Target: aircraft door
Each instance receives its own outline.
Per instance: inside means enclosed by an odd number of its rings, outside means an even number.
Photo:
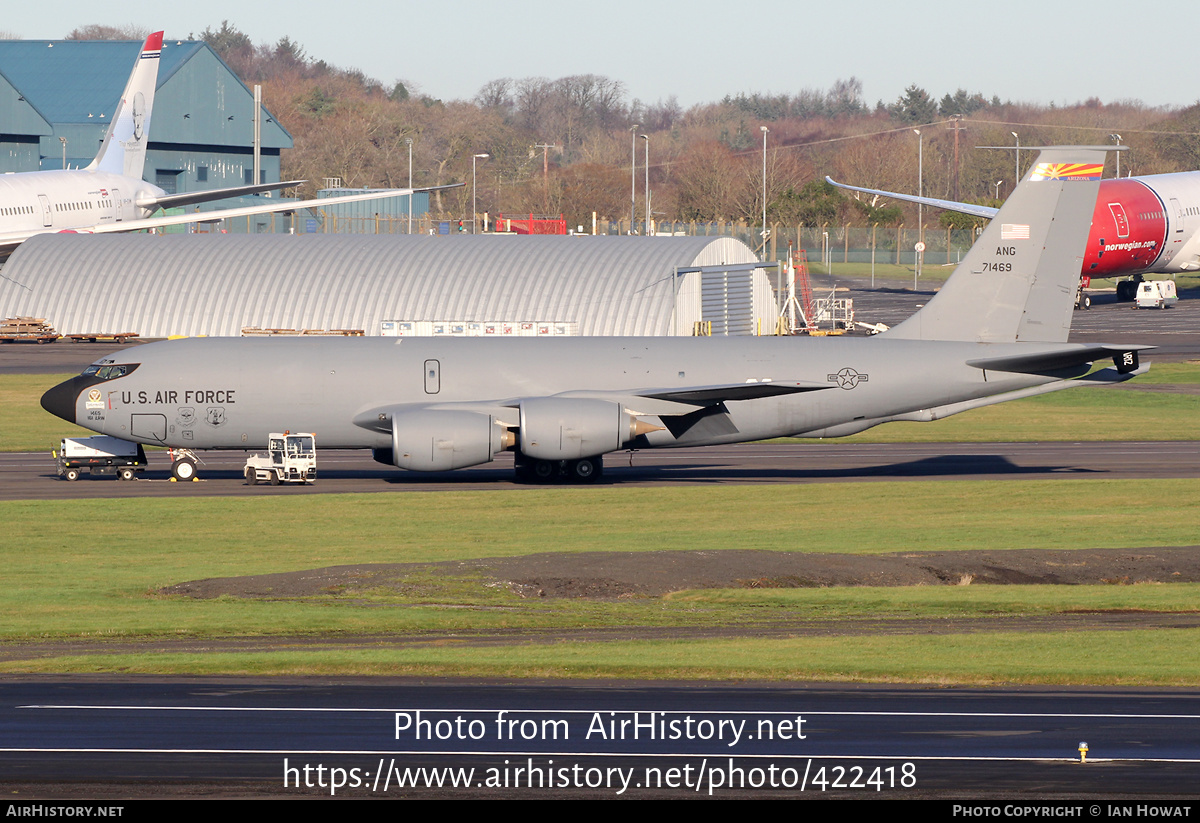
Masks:
[[[166,441],[166,416],[161,414],[131,414],[131,434],[135,437],[153,440],[162,443]]]
[[[425,392],[428,394],[437,394],[440,390],[440,364],[438,360],[433,359],[424,361],[424,378]]]
[[[123,210],[120,198],[120,193],[118,189],[112,189],[112,200],[115,206],[115,222],[122,222],[123,218]]]
[[[1175,233],[1183,233],[1185,229],[1184,211],[1181,206],[1180,201],[1176,198],[1169,198],[1174,211],[1174,215],[1176,222]]]
[[[48,197],[43,194],[39,194],[38,197],[42,210],[43,220],[43,227],[51,227],[53,224],[52,209]]]

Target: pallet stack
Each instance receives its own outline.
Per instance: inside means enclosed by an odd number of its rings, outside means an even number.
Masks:
[[[18,316],[0,320],[0,340],[5,342],[27,340],[40,342],[56,340],[60,335],[47,322],[45,318]]]

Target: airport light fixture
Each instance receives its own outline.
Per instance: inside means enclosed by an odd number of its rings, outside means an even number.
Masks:
[[[998,179],[995,184],[995,198],[998,202],[999,198],[999,189],[1003,181]]]
[[[413,138],[406,137],[403,142],[408,144],[408,233],[413,234]]]
[[[641,137],[645,140],[644,149],[645,174],[644,181],[645,207],[645,233],[648,237],[651,233],[650,226],[651,215],[650,202],[650,192],[648,180],[649,168],[649,145],[650,139],[648,134],[642,134]]]
[[[630,128],[631,134],[631,211],[630,234],[634,234],[634,227],[636,207],[636,148],[637,130],[641,124],[635,124]]]
[[[921,272],[921,267],[923,255],[923,204],[918,201],[918,247],[914,276],[914,292],[916,288],[916,284]],[[920,129],[913,130],[919,139],[918,166],[918,197],[923,197],[923,135]]]
[[[476,193],[477,189],[476,182],[476,161],[479,159],[486,159],[491,156],[486,153],[473,154],[472,161],[472,234],[477,234],[477,221]]]
[[[763,136],[762,165],[762,227],[763,249],[765,254],[768,236],[767,233],[766,213],[767,205],[766,168],[767,150],[767,136],[769,131],[766,126],[760,126]]]
[[[1016,143],[1015,172],[1015,180],[1014,187],[1019,184],[1021,179],[1020,170],[1020,146],[1019,137],[1016,132],[1010,132],[1015,139]]]
[[[1120,157],[1121,153],[1116,151],[1116,178],[1120,179]],[[1117,146],[1121,145],[1122,136],[1119,134],[1111,134],[1110,137],[1114,141]]]
[[[62,169],[65,170],[67,169],[66,162],[67,138],[60,136],[58,139],[60,140],[62,148]]]

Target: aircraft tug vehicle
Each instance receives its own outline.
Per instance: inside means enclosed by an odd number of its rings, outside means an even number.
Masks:
[[[267,482],[274,486],[284,483],[297,483],[306,484],[316,479],[316,458],[315,435],[311,433],[294,433],[270,433],[267,454],[263,457],[256,453],[246,460],[244,475],[248,485],[255,485],[260,482]]]

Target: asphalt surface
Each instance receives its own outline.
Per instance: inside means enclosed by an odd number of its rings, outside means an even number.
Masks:
[[[1200,477],[1200,443],[1194,441],[1156,442],[857,444],[830,442],[791,444],[755,444],[615,453],[604,456],[605,472],[597,484],[617,487],[800,483],[885,480],[962,480],[1101,477],[1123,479]],[[338,493],[543,488],[515,483],[511,454],[501,454],[492,464],[444,473],[409,473],[373,462],[366,451],[323,450],[318,453],[318,478],[312,485],[247,486],[242,475],[246,452],[202,452],[198,480],[184,484],[170,480],[170,460],[165,452],[148,453],[149,468],[135,481],[123,482],[111,477],[83,476],[73,483],[59,478],[49,453],[0,454],[0,500],[292,495]]]
[[[59,795],[64,786],[92,798],[154,796],[522,797],[925,798],[1068,798],[1200,797],[1200,695],[1183,691],[1119,689],[940,689],[886,686],[543,683],[521,684],[377,680],[349,682],[222,679],[158,681],[111,678],[25,678],[0,684],[0,728],[7,730],[0,756],[8,802]],[[1080,764],[1079,744],[1087,743],[1089,764]],[[458,787],[428,785],[458,779]]]

